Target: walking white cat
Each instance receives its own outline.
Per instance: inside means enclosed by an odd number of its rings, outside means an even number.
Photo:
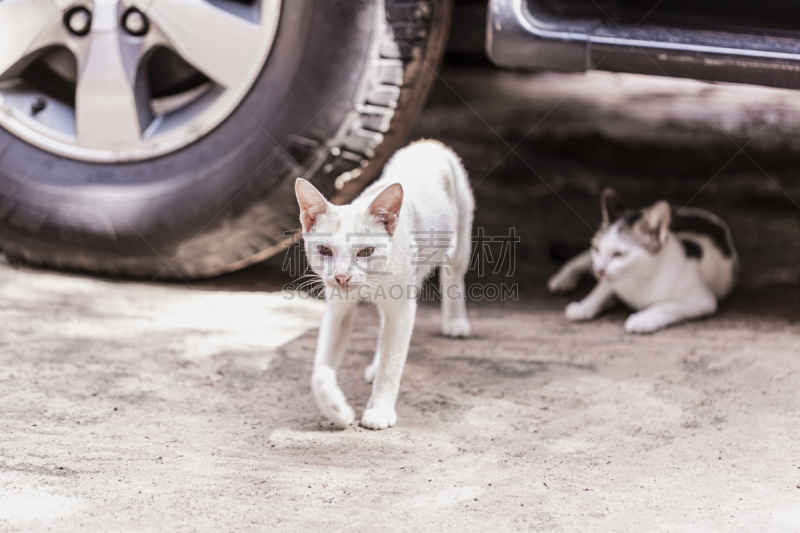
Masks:
[[[311,267],[324,284],[327,305],[319,335],[311,384],[314,396],[322,414],[338,426],[345,427],[354,421],[354,412],[337,383],[336,371],[342,362],[359,301],[370,301],[378,307],[380,315],[380,334],[373,362],[365,369],[364,378],[372,383],[372,394],[361,419],[363,427],[381,429],[393,426],[396,421],[395,405],[414,324],[417,294],[425,278],[439,265],[442,299],[441,332],[448,336],[468,336],[471,330],[466,311],[464,276],[469,266],[474,202],[466,173],[458,157],[447,147],[435,141],[419,141],[397,152],[387,164],[381,177],[349,205],[337,206],[330,203],[307,181],[298,178],[296,188],[306,252]],[[431,249],[432,235],[437,240]]]
[[[703,209],[691,208],[676,209],[674,218],[669,204],[662,200],[641,211],[627,210],[618,194],[608,187],[603,192],[601,201],[603,224],[593,239],[591,249],[572,259],[549,280],[548,287],[551,292],[564,292],[574,289],[583,275],[593,271],[599,282],[586,298],[568,305],[565,312],[567,318],[576,321],[592,319],[619,300],[636,310],[625,322],[625,330],[632,333],[649,333],[679,322],[716,313],[718,300],[728,295],[734,286],[738,272],[738,258],[727,223]]]

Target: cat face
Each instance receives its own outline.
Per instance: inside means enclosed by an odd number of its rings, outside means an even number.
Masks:
[[[390,186],[379,195],[366,210],[360,210],[351,205],[337,206],[330,203],[307,181],[298,178],[296,185],[296,192],[301,212],[300,219],[302,224],[306,255],[311,269],[320,277],[329,298],[334,293],[349,296],[371,287],[392,274],[390,262],[392,243],[392,235],[396,227],[403,196],[402,187],[398,184]]]
[[[660,201],[652,206],[641,211],[628,210],[619,196],[613,189],[607,188],[603,192],[601,202],[603,225],[592,241],[591,254],[595,276],[599,279],[603,278],[612,281],[627,277],[643,275],[656,264],[659,252],[668,237],[671,212],[668,202]]]
[[[621,224],[615,224],[597,234],[592,243],[591,254],[594,273],[597,279],[605,279],[613,281],[629,276],[635,275],[651,258],[651,254],[641,245],[621,231]]]

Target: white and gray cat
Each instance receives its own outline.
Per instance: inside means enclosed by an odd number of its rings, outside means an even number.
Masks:
[[[636,310],[625,322],[625,330],[632,333],[650,333],[673,324],[715,313],[718,300],[730,294],[738,275],[738,257],[727,224],[718,217],[707,211],[695,208],[676,209],[674,217],[669,202],[660,201],[641,211],[628,210],[614,189],[606,188],[602,194],[602,226],[592,240],[591,249],[570,260],[547,282],[550,292],[565,292],[575,288],[583,275],[593,271],[599,283],[583,300],[569,304],[565,311],[566,317],[573,321],[590,320],[619,301]]]
[[[425,278],[439,266],[442,298],[441,330],[445,336],[468,336],[471,330],[466,311],[464,276],[469,266],[474,202],[466,172],[455,152],[435,141],[419,141],[397,152],[387,164],[381,177],[349,205],[337,206],[330,203],[307,181],[298,178],[296,188],[306,253],[311,267],[324,284],[327,305],[319,335],[311,384],[315,399],[323,415],[338,426],[346,427],[354,421],[354,412],[337,383],[336,371],[342,362],[359,300],[374,303],[380,311],[380,335],[373,361],[364,371],[365,380],[372,383],[372,394],[361,419],[362,426],[373,429],[383,429],[396,424],[395,406],[415,319],[416,297]]]

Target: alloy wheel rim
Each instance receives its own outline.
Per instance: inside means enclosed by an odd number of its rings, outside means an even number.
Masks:
[[[251,88],[266,61],[273,42],[280,13],[280,0],[89,0],[76,3],[72,0],[0,0],[0,125],[18,137],[49,152],[76,159],[97,162],[137,161],[152,158],[180,149],[208,133],[234,111]]]

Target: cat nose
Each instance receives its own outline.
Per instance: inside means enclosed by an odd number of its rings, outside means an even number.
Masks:
[[[605,274],[605,269],[603,268],[595,268],[595,274],[597,278],[602,278]]]
[[[350,275],[337,275],[333,277],[339,284],[339,286],[343,289],[344,289],[349,281],[350,281],[351,277]]]

